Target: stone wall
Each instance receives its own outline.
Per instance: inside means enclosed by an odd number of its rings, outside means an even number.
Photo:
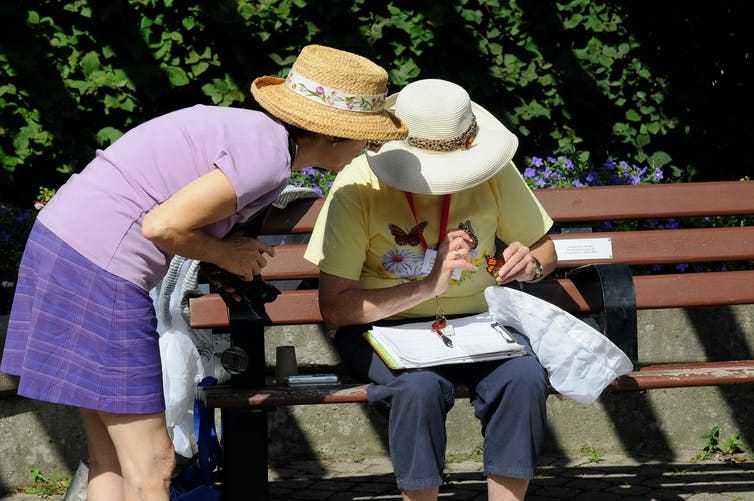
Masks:
[[[558,396],[551,396],[548,402],[548,438],[545,452],[574,456],[585,446],[601,453],[647,453],[684,460],[692,459],[705,443],[701,436],[717,425],[723,438],[739,432],[747,451],[754,449],[754,394],[751,385],[657,390],[640,393],[607,394],[593,405],[582,405]],[[0,491],[31,483],[30,467],[35,466],[47,475],[70,474],[86,452],[85,437],[74,409],[15,397],[15,378],[0,375]],[[754,358],[754,305],[723,308],[697,308],[693,310],[653,310],[639,312],[640,337],[639,341],[640,361],[656,363],[677,360],[695,361],[724,359],[732,352],[741,358]],[[298,457],[323,455],[359,458],[386,453],[385,418],[361,403],[280,408],[270,412],[270,459],[273,464],[284,464],[295,453]],[[275,346],[294,345],[301,370],[305,372],[324,372],[338,369],[337,355],[316,326],[288,326],[269,328],[266,340],[267,361],[274,362]],[[480,429],[467,399],[460,399],[448,418],[449,454],[458,456],[472,453],[481,443]],[[5,325],[0,322],[0,346],[4,340]]]

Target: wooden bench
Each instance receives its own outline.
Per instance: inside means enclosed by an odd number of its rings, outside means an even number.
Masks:
[[[643,365],[638,358],[637,310],[754,304],[754,226],[591,232],[606,221],[754,215],[754,181],[598,187],[536,190],[536,194],[562,232],[552,235],[559,249],[558,277],[523,287],[528,292],[548,300],[573,314],[591,317],[611,340],[621,347],[634,363],[635,371],[614,381],[606,391],[616,392],[681,387],[754,383],[754,360],[737,360],[737,353],[729,353],[727,359],[691,363],[681,360],[663,365]],[[321,323],[317,294],[318,269],[303,259],[304,243],[277,245],[276,254],[262,274],[267,281],[300,281],[295,290],[286,290],[273,302],[266,305],[267,320],[236,306],[229,309],[216,293],[190,300],[191,323],[194,328],[211,328],[230,333],[233,346],[240,347],[249,356],[247,370],[232,377],[231,384],[201,389],[200,396],[209,407],[221,409],[224,453],[223,470],[227,499],[267,499],[267,409],[279,406],[366,402],[366,385],[345,382],[337,388],[294,389],[270,384],[270,371],[264,359],[264,325]],[[265,222],[263,235],[309,234],[323,201],[292,202],[285,210],[273,209]],[[707,265],[714,270],[715,263],[728,263],[730,271],[677,271],[675,265]],[[664,266],[663,273],[646,273],[641,270],[656,265]]]

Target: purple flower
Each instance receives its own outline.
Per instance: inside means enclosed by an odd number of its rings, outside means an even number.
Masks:
[[[539,157],[532,157],[531,162],[532,165],[536,167],[541,167],[543,164],[543,160]]]
[[[689,265],[685,263],[679,263],[681,264],[677,264],[675,268],[680,272],[684,272],[688,269]]]
[[[524,176],[528,178],[532,178],[535,177],[536,173],[536,170],[530,167],[529,167],[524,170]],[[534,163],[534,161],[531,162]]]
[[[325,89],[321,86],[317,86],[315,90],[318,95],[324,95]]]

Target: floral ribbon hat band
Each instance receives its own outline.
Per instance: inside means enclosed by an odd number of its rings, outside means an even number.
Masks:
[[[293,69],[291,69],[286,79],[286,85],[288,89],[304,97],[326,105],[345,110],[360,112],[378,112],[384,110],[387,93],[371,95],[350,94],[344,91],[335,89],[328,88],[313,80],[307,78],[299,74]]]

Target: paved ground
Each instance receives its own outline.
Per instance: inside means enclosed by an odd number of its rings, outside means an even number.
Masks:
[[[610,456],[595,464],[584,460],[543,458],[537,475],[529,488],[528,501],[573,499],[606,501],[617,500],[647,501],[651,500],[728,501],[754,501],[754,461],[726,463],[717,460],[700,463],[684,462],[665,462],[654,459],[638,459],[619,456]],[[318,500],[326,501],[401,500],[396,489],[389,462],[384,458],[370,458],[360,462],[342,461],[295,462],[283,468],[270,470],[270,500],[277,501]],[[440,500],[467,501],[487,500],[485,483],[479,462],[449,463],[446,483],[441,489]],[[14,494],[0,497],[0,501],[32,501],[40,498],[23,494]],[[53,501],[63,501],[63,495],[46,498]]]

